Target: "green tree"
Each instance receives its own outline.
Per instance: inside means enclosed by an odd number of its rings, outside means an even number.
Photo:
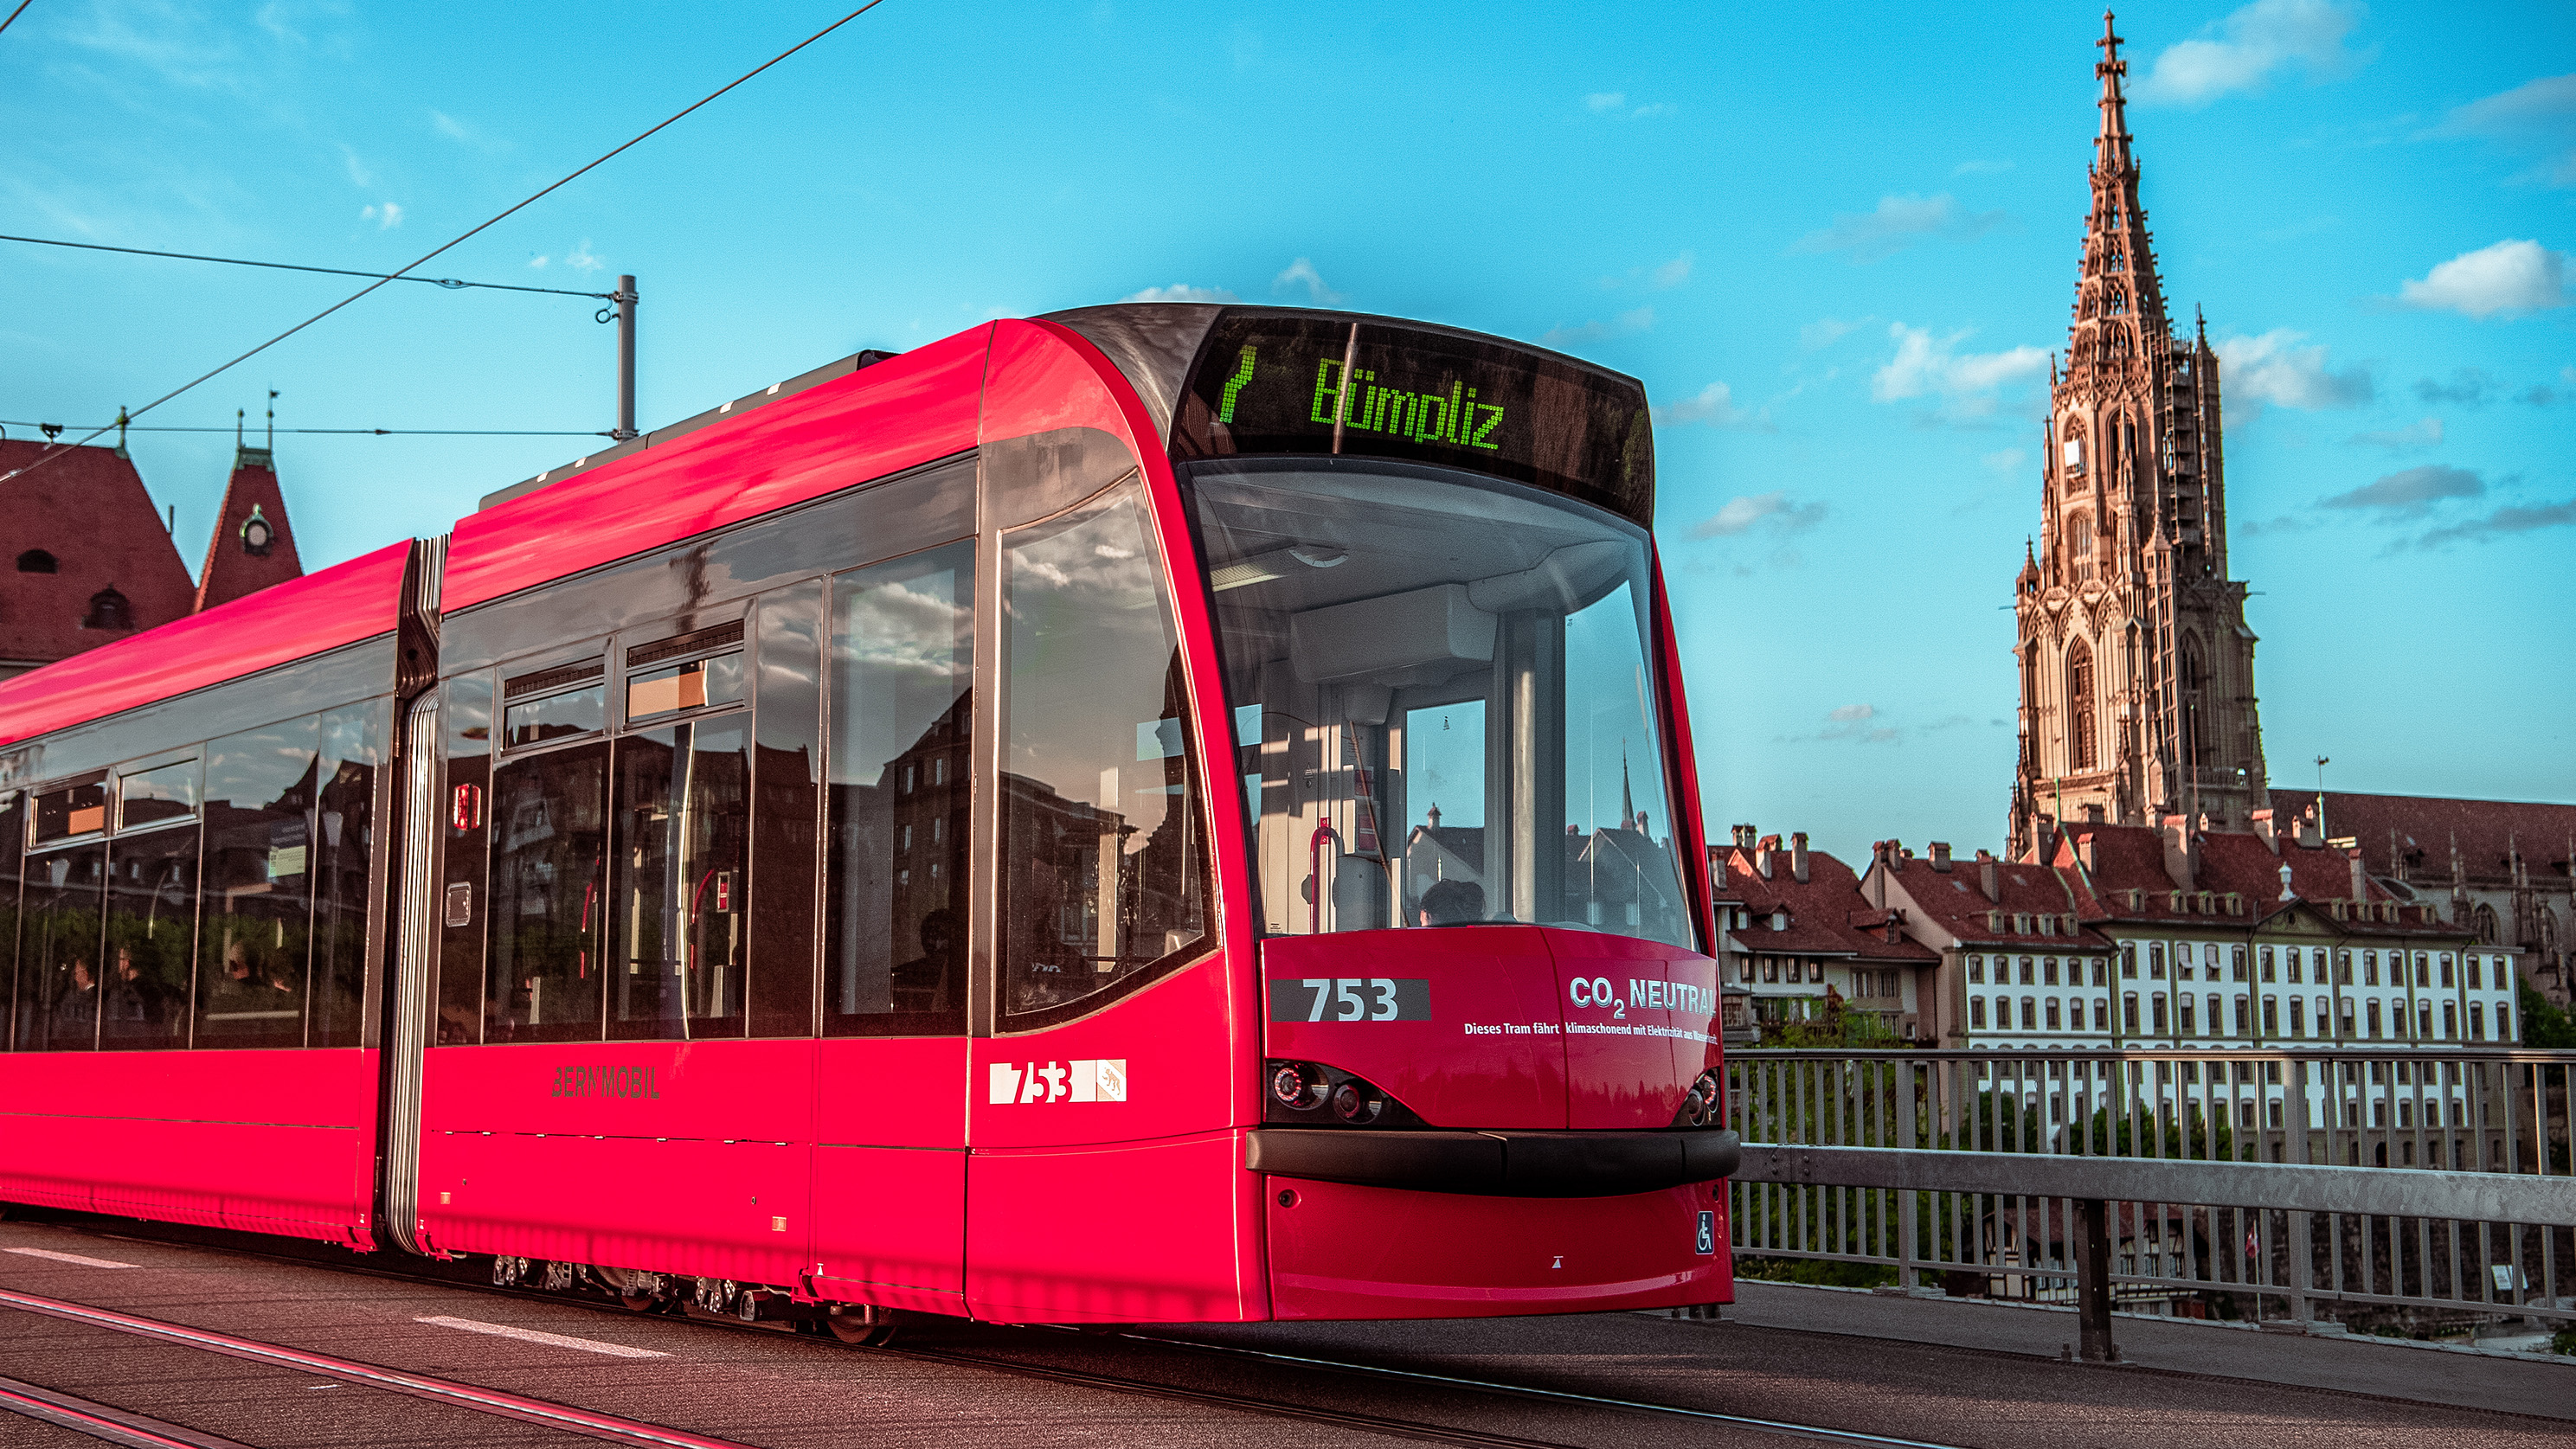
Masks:
[[[2521,1045],[2534,1048],[2576,1048],[2576,1022],[2572,1022],[2567,1012],[2553,1005],[2526,981],[2519,981],[2519,1002],[2522,1024]]]

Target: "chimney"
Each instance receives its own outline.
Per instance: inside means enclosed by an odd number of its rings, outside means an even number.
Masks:
[[[2312,810],[2302,814],[2298,820],[2295,841],[2298,846],[2305,848],[2319,848],[2324,844],[2317,818]]]
[[[1791,867],[1793,876],[1801,885],[1809,881],[1808,836],[1806,832],[1794,832],[1791,836]]]
[[[1936,841],[1929,844],[1930,865],[1936,872],[1949,873],[1952,868],[1952,851],[1949,843]]]
[[[1727,869],[1728,851],[1713,847],[1708,850],[1712,872],[1712,889],[1721,890],[1727,887]]]
[[[2280,853],[2281,847],[2275,824],[2275,813],[2271,808],[2251,812],[2253,830],[2276,856]]]
[[[1738,823],[1731,827],[1732,844],[1737,848],[1749,851],[1755,848],[1756,834],[1756,827],[1749,823]]]
[[[2369,899],[2369,881],[2361,851],[2356,848],[2347,852],[2352,897],[2357,903]]]
[[[1756,871],[1766,880],[1773,879],[1772,855],[1780,843],[1777,835],[1763,836],[1753,847],[1753,860]]]
[[[1980,871],[1980,888],[1989,901],[2000,903],[2000,890],[1997,858],[1981,848],[1976,856]]]
[[[2196,891],[2196,846],[2186,816],[2175,814],[2161,817],[2161,831],[2165,867],[2169,878],[2179,890]]]

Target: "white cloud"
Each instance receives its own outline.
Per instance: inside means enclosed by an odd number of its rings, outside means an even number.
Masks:
[[[1878,723],[1879,712],[1873,705],[1862,703],[1835,708],[1827,714],[1825,725],[1814,738],[1822,740],[1847,740],[1863,744],[1896,743],[1901,739],[1901,731],[1894,726]]]
[[[1232,304],[1240,300],[1233,292],[1220,288],[1206,288],[1185,284],[1174,284],[1169,286],[1147,288],[1120,299],[1124,302],[1170,302]]]
[[[1620,314],[1609,322],[1591,320],[1576,326],[1560,326],[1545,333],[1541,339],[1544,345],[1561,350],[1647,330],[1654,324],[1654,310],[1650,307],[1642,307]]]
[[[1672,103],[1650,103],[1636,108],[1631,114],[1637,118],[1649,118],[1669,115],[1677,113],[1678,107]]]
[[[2576,73],[2535,79],[2516,88],[2453,108],[2429,134],[2437,136],[2475,135],[2538,147],[2553,153],[2546,163],[2545,181],[2556,186],[2576,185]]]
[[[1585,105],[1593,111],[1600,112],[1618,109],[1625,105],[1626,97],[1622,92],[1591,93],[1585,97]]]
[[[1825,516],[1828,508],[1823,502],[1793,503],[1784,489],[1763,494],[1731,498],[1718,512],[1692,526],[1691,536],[1700,539],[1730,538],[1743,535],[1767,523],[1770,531],[1781,533],[1801,532],[1816,526]]]
[[[362,219],[378,222],[380,230],[389,230],[401,224],[405,211],[399,204],[387,202],[380,205],[369,205],[361,208]]]
[[[1653,415],[1657,423],[1667,425],[1703,424],[1716,427],[1740,427],[1766,431],[1772,429],[1767,408],[1758,411],[1746,410],[1734,402],[1729,384],[1720,381],[1711,383],[1696,396],[1673,404],[1655,407]]]
[[[1894,323],[1888,333],[1897,346],[1894,356],[1873,375],[1872,398],[1884,402],[1936,394],[1956,398],[1982,394],[2043,373],[2048,354],[2038,347],[2025,345],[1990,353],[1957,353],[1954,348],[1971,333],[1964,329],[1937,340],[1927,330]]]
[[[2357,367],[2338,372],[2329,367],[2326,346],[2296,346],[2307,334],[2286,329],[2276,329],[2256,337],[2224,337],[2213,345],[2222,365],[2222,385],[2229,402],[2239,405],[2239,416],[2254,417],[2266,403],[2301,409],[2353,407],[2370,400],[2375,389],[2367,367]]]
[[[2015,163],[2010,160],[1999,160],[1978,158],[1962,162],[1953,169],[1953,177],[1972,175],[2001,173],[2013,169]]]
[[[1836,318],[1828,317],[1800,327],[1800,349],[1809,352],[1820,350],[1861,327],[1869,319],[1847,322]]]
[[[1299,257],[1273,279],[1272,289],[1275,293],[1300,285],[1307,288],[1311,302],[1319,306],[1342,302],[1346,297],[1327,286],[1309,258]]]
[[[1944,193],[1931,197],[1890,195],[1882,198],[1874,212],[1864,214],[1838,213],[1831,226],[1808,234],[1789,249],[1794,254],[1813,254],[1848,250],[1856,264],[1877,261],[1925,240],[1971,241],[2012,223],[2012,218],[2001,210],[1970,214],[1950,194]]]
[[[2486,485],[2475,471],[2440,465],[2423,465],[2387,475],[2368,485],[2324,500],[2326,507],[2368,509],[2399,516],[2419,516],[2437,501],[2482,496]]]
[[[342,142],[338,147],[342,154],[346,171],[352,183],[360,187],[372,186],[375,178],[372,172],[365,164],[354,149]]]
[[[2427,416],[2415,424],[2401,429],[2367,431],[2354,435],[2349,441],[2355,444],[2385,448],[2394,453],[2416,452],[2438,446],[2443,442],[2446,427],[2439,417]]]
[[[541,270],[548,266],[550,260],[548,256],[540,254],[532,257],[528,264],[531,269],[537,269]]]
[[[2346,74],[2369,57],[2348,50],[2344,43],[2357,18],[2357,11],[2322,0],[2255,0],[2207,29],[2223,38],[2195,38],[2171,45],[2158,56],[2150,74],[2134,88],[2133,95],[2142,102],[2198,106],[2231,93],[2259,88],[2273,73],[2296,61],[2316,80]]]
[[[2029,455],[2021,448],[2007,448],[1983,455],[1980,461],[1987,469],[2001,477],[2012,478],[2020,475]]]
[[[2399,300],[2403,306],[2427,310],[2454,310],[2474,318],[2503,315],[2508,317],[2566,306],[2571,300],[2566,291],[2567,254],[2550,250],[2531,240],[2506,240],[2434,266],[2425,278],[2402,281]]]
[[[584,272],[595,272],[601,270],[603,265],[592,252],[590,239],[585,238],[579,245],[566,253],[564,260],[566,265]]]
[[[434,129],[448,138],[465,142],[472,142],[475,134],[467,126],[442,112],[432,109],[429,114]]]
[[[1689,277],[1694,259],[1690,252],[1684,251],[1671,260],[1654,268],[1650,278],[1650,284],[1657,289],[1669,289],[1679,285]]]

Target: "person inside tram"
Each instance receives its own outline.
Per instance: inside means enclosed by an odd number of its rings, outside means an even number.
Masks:
[[[70,988],[57,1002],[55,1014],[58,1034],[74,1034],[89,1029],[95,1021],[98,1008],[98,988],[91,964],[85,957],[76,956],[69,965]]]
[[[162,1018],[162,994],[158,983],[145,979],[134,962],[131,947],[121,946],[117,949],[106,1013],[107,1021],[129,1023],[158,1023]]]
[[[899,1011],[935,1011],[948,1009],[957,945],[956,918],[946,907],[928,911],[919,925],[922,956],[892,967],[890,983],[893,1007]]]
[[[1480,885],[1468,880],[1452,878],[1438,881],[1425,890],[1419,899],[1419,922],[1425,927],[1482,923],[1486,913],[1485,895]]]

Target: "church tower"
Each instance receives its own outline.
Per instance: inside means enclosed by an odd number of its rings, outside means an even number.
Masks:
[[[2127,66],[2107,11],[2097,73],[2101,121],[2090,179],[2091,203],[2064,365],[2053,365],[2038,540],[2015,581],[2020,749],[2009,827],[2010,857],[2029,855],[2054,820],[2156,825],[2173,816],[2240,831],[2268,801],[2252,671],[2254,636],[2243,621],[2244,585],[2228,577],[2218,364],[2198,320],[2188,341],[2173,337],[2144,219],[2122,88]]]

